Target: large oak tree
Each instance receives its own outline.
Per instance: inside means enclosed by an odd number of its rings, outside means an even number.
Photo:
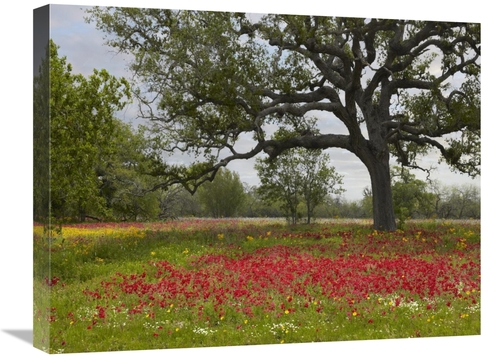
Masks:
[[[170,153],[187,152],[196,160],[189,166],[166,163],[155,172],[165,178],[161,186],[181,183],[193,191],[204,181],[213,179],[218,169],[234,160],[251,158],[263,152],[273,159],[289,148],[299,147],[313,149],[342,148],[356,155],[366,167],[372,180],[374,228],[393,231],[396,227],[392,198],[389,160],[392,155],[404,166],[419,168],[418,157],[435,149],[452,168],[471,175],[479,175],[480,168],[480,25],[475,23],[441,22],[287,15],[252,16],[241,13],[125,8],[93,8],[88,19],[107,35],[107,43],[119,50],[136,56],[130,67],[142,84],[140,94],[142,116],[151,120],[151,130],[157,134],[159,147]],[[346,130],[334,133],[329,130],[313,133],[307,128],[308,118],[320,113],[333,123],[341,121]],[[276,127],[290,135],[272,138]],[[253,140],[253,146],[243,145]]]

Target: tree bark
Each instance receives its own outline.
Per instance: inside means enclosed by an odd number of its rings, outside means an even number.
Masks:
[[[385,231],[392,231],[396,230],[396,223],[392,198],[391,181],[390,176],[389,163],[378,162],[374,163],[372,171],[370,171],[370,175],[372,187],[373,199],[373,211],[374,229]]]
[[[385,155],[377,155],[368,150],[363,153],[361,158],[368,170],[370,177],[372,189],[373,221],[374,219],[373,225],[374,229],[382,231],[396,231],[396,221],[392,197],[391,180],[390,174],[389,155],[387,151]]]

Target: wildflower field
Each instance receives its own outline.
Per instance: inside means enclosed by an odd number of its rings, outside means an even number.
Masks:
[[[478,221],[464,222],[421,221],[408,223],[406,229],[390,233],[374,231],[367,222],[326,221],[307,225],[288,226],[284,221],[235,219],[211,220],[193,219],[159,223],[121,223],[66,225],[48,232],[41,226],[34,226],[34,291],[34,345],[50,353],[60,353],[270,344],[418,337],[480,335],[481,272],[480,253],[480,225]]]

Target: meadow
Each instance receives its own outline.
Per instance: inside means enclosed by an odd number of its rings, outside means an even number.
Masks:
[[[481,274],[479,221],[409,221],[405,229],[389,233],[372,230],[368,221],[329,220],[307,225],[288,225],[285,221],[265,219],[184,219],[169,222],[147,223],[106,223],[65,225],[50,229],[34,225],[34,291],[34,345],[50,353],[62,353],[291,343],[475,335],[480,335]]]

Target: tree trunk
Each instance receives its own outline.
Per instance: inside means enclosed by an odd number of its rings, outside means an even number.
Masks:
[[[373,155],[369,155],[371,159],[363,161],[367,167],[370,176],[372,189],[373,213],[374,229],[384,231],[392,231],[396,230],[396,222],[393,204],[389,160],[389,155],[378,158]]]
[[[86,210],[81,206],[80,205],[79,211],[80,219],[79,217],[80,221],[81,222],[85,222],[86,214]]]

